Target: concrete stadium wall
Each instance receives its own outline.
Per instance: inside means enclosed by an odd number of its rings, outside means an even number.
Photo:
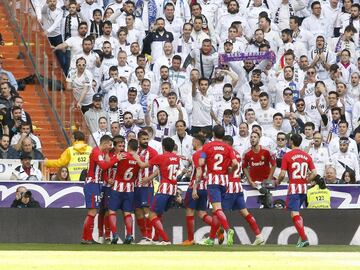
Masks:
[[[79,243],[81,238],[82,226],[86,211],[85,209],[0,209],[0,243]],[[356,210],[307,210],[302,211],[307,234],[312,245],[325,244],[354,245],[360,245],[360,209]],[[257,209],[252,212],[257,221],[265,239],[267,244],[293,244],[297,242],[298,237],[288,212],[284,210],[266,209]],[[184,209],[172,209],[163,217],[165,230],[174,244],[180,244],[186,237],[185,213]],[[236,230],[235,244],[249,244],[254,240],[254,236],[245,221],[235,212],[227,213],[229,218],[230,224]],[[196,218],[196,228],[195,237],[197,241],[206,236],[209,231],[210,227],[205,225],[202,221]],[[118,232],[125,232],[122,222],[122,215],[118,214]],[[139,233],[136,227],[135,235],[137,242],[140,238]],[[95,228],[94,240],[97,234]]]

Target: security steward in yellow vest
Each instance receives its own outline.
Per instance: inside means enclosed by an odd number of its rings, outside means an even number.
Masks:
[[[331,208],[330,203],[331,198],[330,191],[330,190],[326,188],[325,180],[318,175],[317,175],[311,183],[312,184],[312,188],[310,188],[307,192],[307,208]]]
[[[59,159],[55,160],[45,160],[45,166],[51,168],[59,168],[63,166],[67,166],[69,171],[71,181],[79,181],[80,176],[82,171],[88,167],[89,160],[89,156],[93,148],[85,143],[85,135],[79,131],[75,131],[73,134],[74,140],[73,145],[65,150],[61,155]]]

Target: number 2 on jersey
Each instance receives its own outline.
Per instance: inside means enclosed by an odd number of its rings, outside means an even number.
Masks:
[[[305,179],[307,175],[308,168],[308,164],[305,162],[300,163],[298,162],[294,162],[291,167],[294,169],[292,173],[292,177],[294,180],[297,179]]]
[[[215,154],[214,156],[215,162],[213,168],[214,170],[219,171],[217,170],[222,170],[222,166],[221,165],[224,159],[223,155],[221,154]]]

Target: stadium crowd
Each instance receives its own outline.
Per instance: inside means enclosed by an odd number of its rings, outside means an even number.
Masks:
[[[146,130],[152,138],[149,144],[161,154],[161,139],[171,137],[176,142],[177,152],[182,158],[183,177],[187,178],[192,154],[192,134],[201,133],[210,139],[212,126],[220,123],[234,140],[233,148],[243,154],[250,146],[249,134],[255,129],[261,134],[260,144],[275,154],[279,161],[288,150],[289,134],[298,133],[304,138],[301,146],[313,159],[318,173],[330,184],[359,182],[360,116],[360,7],[358,1],[348,0],[340,1],[277,0],[222,1],[150,0],[127,1],[121,0],[45,0],[31,0],[38,18],[67,77],[66,88],[72,92],[92,134],[88,142],[80,139],[82,147],[97,146],[103,135],[124,136],[127,141],[136,137],[140,130]],[[42,159],[40,140],[32,133],[31,117],[22,108],[23,101],[16,91],[16,83],[10,73],[0,67],[1,82],[0,111],[3,129],[0,150],[1,158],[17,158],[21,156]],[[79,172],[72,179],[71,149],[60,162],[47,162],[49,167],[68,167],[71,180],[78,180]],[[275,54],[275,58],[264,57],[269,50]],[[226,62],[221,57],[228,54]],[[88,147],[84,155],[91,153]]]

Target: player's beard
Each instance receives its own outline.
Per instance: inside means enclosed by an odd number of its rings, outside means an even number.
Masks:
[[[148,143],[147,142],[143,144],[140,144],[141,149],[147,149],[148,147]]]

